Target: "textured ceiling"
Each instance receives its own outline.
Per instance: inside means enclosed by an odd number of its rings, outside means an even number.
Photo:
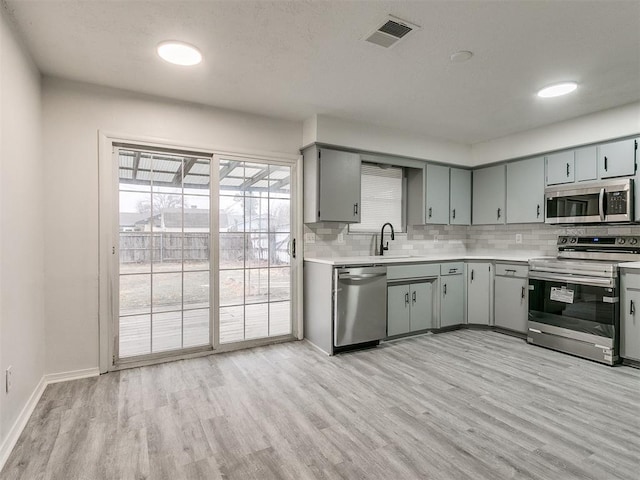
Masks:
[[[373,123],[469,144],[494,138],[640,100],[640,1],[631,1],[399,1],[244,1],[6,1],[6,7],[43,74],[226,108],[302,121],[316,113],[367,123]],[[389,13],[423,27],[389,50],[362,41]],[[157,43],[174,38],[198,45],[205,59],[198,67],[176,67],[165,63],[154,53]],[[534,95],[541,86],[569,79],[580,83],[579,91],[566,97],[543,100]],[[448,56],[459,50],[472,50],[475,56],[467,63],[451,63]]]

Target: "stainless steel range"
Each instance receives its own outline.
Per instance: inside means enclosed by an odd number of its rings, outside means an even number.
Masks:
[[[640,236],[559,236],[558,241],[558,256],[530,259],[529,290],[528,342],[611,365],[619,362],[619,346],[620,324],[618,262],[640,261]]]

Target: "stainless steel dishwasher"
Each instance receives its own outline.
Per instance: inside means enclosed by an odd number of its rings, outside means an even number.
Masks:
[[[335,276],[336,291],[334,305],[334,347],[343,347],[369,343],[375,343],[386,337],[387,315],[387,296],[386,267],[358,267],[350,268],[346,267],[336,269]]]

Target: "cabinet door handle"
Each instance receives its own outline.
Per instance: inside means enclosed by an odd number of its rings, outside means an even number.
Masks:
[[[443,286],[443,295],[446,295],[447,293],[447,286],[446,282]]]
[[[570,164],[568,163],[566,163],[566,177],[568,178],[570,175]]]
[[[428,218],[432,218],[432,207],[429,207],[428,212]]]
[[[604,168],[606,172],[608,169],[608,160],[607,156],[604,156]]]
[[[453,209],[452,212],[452,218],[455,219],[456,217],[456,209]]]
[[[475,281],[474,280],[474,271],[472,268],[471,273],[471,282]]]
[[[498,208],[497,211],[497,219],[499,220],[501,217],[501,208]]]
[[[407,293],[409,292],[405,293],[405,306],[409,304],[409,293]]]
[[[630,305],[629,312],[631,315],[635,315],[635,306],[633,300],[630,300]]]
[[[521,299],[524,299],[525,297],[525,288],[526,287],[522,286],[521,291]]]
[[[413,291],[412,296],[412,303],[415,304],[416,302],[416,291]]]
[[[511,273],[515,274],[516,272],[516,270],[514,269],[505,269],[505,273],[511,272]]]
[[[354,206],[354,216],[357,215],[358,215],[358,203],[355,203]]]
[[[540,216],[540,206],[538,203],[537,208],[537,218],[541,217]]]

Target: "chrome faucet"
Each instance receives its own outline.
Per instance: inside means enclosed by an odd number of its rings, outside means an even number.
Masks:
[[[384,254],[384,251],[389,249],[388,242],[387,240],[386,247],[383,241],[384,239],[384,234],[385,228],[388,224],[391,230],[391,240],[394,240],[394,229],[391,223],[387,222],[382,226],[380,238],[380,247],[379,254],[382,255]]]

